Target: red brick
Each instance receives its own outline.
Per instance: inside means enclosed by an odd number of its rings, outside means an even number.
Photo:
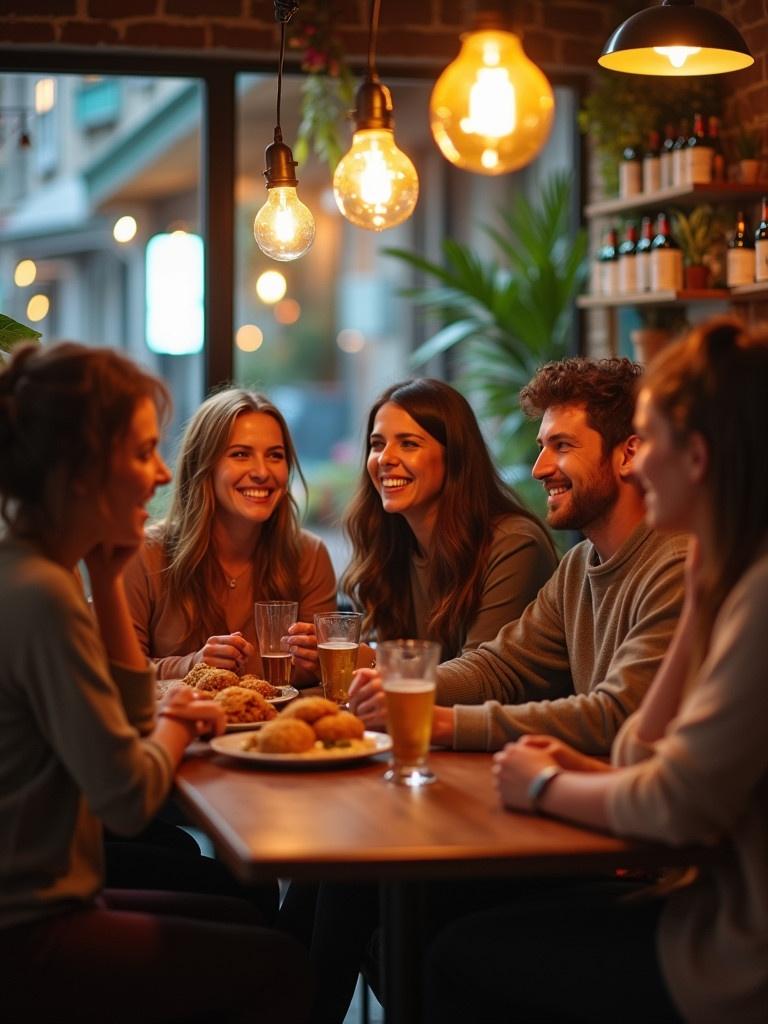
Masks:
[[[764,0],[744,0],[738,16],[738,20],[734,22],[740,30],[764,18],[766,14]]]
[[[582,39],[570,37],[564,37],[558,41],[559,62],[570,67],[583,68],[593,71],[597,65],[597,59],[600,54],[604,40],[597,41],[593,39]]]
[[[247,28],[243,26],[230,26],[218,24],[212,24],[210,31],[210,44],[216,48],[225,48],[265,53],[277,53],[275,46],[275,38],[271,28]],[[288,63],[290,55],[286,55],[286,63]]]
[[[607,31],[605,24],[606,9],[593,6],[567,6],[560,4],[552,4],[546,3],[544,7],[544,13],[543,23],[546,28],[558,31],[574,32],[582,35]]]
[[[768,84],[763,84],[747,92],[747,100],[752,116],[764,118],[768,111]]]
[[[13,14],[22,15],[28,18],[40,16],[52,17],[68,15],[75,15],[77,11],[77,0],[9,0],[2,10],[3,16]]]
[[[167,24],[151,22],[140,22],[135,24],[127,24],[123,38],[124,44],[141,48],[157,46],[161,47],[185,49],[203,49],[206,41],[206,34],[204,26],[188,26],[181,23]]]
[[[521,37],[524,49],[528,57],[536,63],[552,62],[555,60],[556,52],[555,40],[551,33],[528,30],[523,33]]]
[[[164,10],[165,15],[169,17],[178,16],[193,18],[198,17],[217,17],[222,18],[243,16],[243,0],[166,0]]]
[[[60,29],[59,40],[63,43],[73,45],[95,45],[120,43],[120,35],[116,27],[107,21],[70,21],[64,22]]]
[[[367,26],[368,22],[368,6],[365,0],[335,0],[334,5],[334,21],[336,25],[352,25]]]
[[[17,43],[51,43],[55,38],[54,28],[52,22],[40,20],[41,21],[18,21],[6,22],[0,21],[0,39]]]
[[[119,19],[152,16],[156,14],[159,6],[159,0],[87,0],[87,16],[113,21]]]
[[[380,31],[386,27],[397,26],[401,32],[406,32],[409,26],[427,26],[432,22],[430,5],[422,0],[386,0],[381,6],[379,22]]]
[[[761,24],[745,29],[742,34],[748,46],[752,53],[756,58],[761,54],[765,54],[768,49],[768,22],[764,21]]]

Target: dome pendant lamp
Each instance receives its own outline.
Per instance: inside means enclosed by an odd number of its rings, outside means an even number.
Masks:
[[[695,5],[694,0],[665,0],[660,4],[634,14],[620,25],[609,38],[598,61],[600,65],[611,70],[629,73],[662,76],[708,75],[741,70],[753,64],[754,60],[743,38],[731,22],[713,11]]]
[[[255,239],[262,252],[269,257],[282,262],[294,260],[305,254],[313,243],[315,232],[314,218],[306,205],[299,200],[296,189],[298,183],[295,173],[296,162],[293,158],[291,150],[282,140],[280,121],[281,93],[285,43],[285,26],[298,8],[298,0],[275,0],[275,16],[281,27],[280,50],[277,84],[277,108],[273,142],[265,150],[266,168],[264,172],[268,194],[267,200],[255,217],[253,230]]]
[[[525,54],[518,36],[502,27],[502,19],[498,14],[483,12],[476,15],[473,30],[462,37],[460,54],[440,75],[434,87],[430,101],[430,122],[434,140],[445,158],[460,168],[485,175],[496,175],[520,169],[536,157],[549,138],[555,110],[554,95],[546,76]]]
[[[395,145],[393,107],[390,90],[380,82],[375,66],[375,41],[381,0],[371,0],[367,77],[357,92],[354,116],[356,125],[352,147],[341,159],[334,172],[333,189],[337,206],[344,217],[356,226],[377,232],[399,225],[413,213],[418,197],[420,184],[412,160]]]

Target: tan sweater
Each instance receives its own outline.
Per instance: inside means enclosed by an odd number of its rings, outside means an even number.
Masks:
[[[138,736],[151,728],[154,711],[154,674],[110,666],[77,578],[26,545],[7,540],[0,543],[0,835],[0,927],[44,917],[92,899],[103,882],[101,822],[120,835],[137,832],[150,820],[170,790],[173,772],[166,753],[154,743]]]
[[[188,640],[183,612],[169,600],[162,574],[166,564],[162,543],[147,540],[128,567],[126,574],[126,590],[139,640],[143,649],[156,663],[158,678],[181,678],[196,664],[196,653],[205,643],[208,636],[199,630]],[[284,595],[285,599],[298,600],[298,620],[312,622],[315,613],[334,610],[336,606],[336,580],[328,552],[320,538],[307,531],[301,531],[299,594]],[[227,619],[220,626],[221,636],[238,631],[256,648],[256,653],[245,666],[244,671],[260,675],[262,671],[256,636],[253,610],[254,596],[249,579],[243,578],[234,589],[225,588],[218,596]]]
[[[649,749],[636,740],[634,718],[626,721],[613,750],[613,763],[633,766],[617,777],[609,807],[610,827],[619,834],[679,844],[723,842],[722,854],[713,865],[705,866],[694,883],[670,896],[660,922],[659,952],[667,984],[684,1018],[694,1024],[765,1024],[768,1019],[768,663],[765,656],[768,621],[768,554],[763,554],[732,590],[715,623],[709,654],[693,686],[662,738]]]
[[[571,549],[521,617],[501,630],[495,639],[437,668],[437,704],[454,705],[454,749],[496,750],[525,733],[546,733],[562,739],[586,753],[607,756],[618,729],[638,705],[654,677],[672,635],[682,605],[685,540],[678,536],[660,536],[641,524],[611,558],[600,564],[593,544],[585,541]]]

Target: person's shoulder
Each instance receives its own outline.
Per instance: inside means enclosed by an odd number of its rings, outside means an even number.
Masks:
[[[299,532],[299,544],[303,555],[317,552],[321,550],[327,550],[326,545],[322,538],[316,534],[306,529],[301,528]]]
[[[522,539],[544,545],[548,547],[549,543],[545,528],[534,518],[516,513],[509,513],[502,516],[494,523],[492,544],[496,545]]]
[[[43,621],[57,609],[70,604],[81,595],[80,585],[74,572],[65,568],[30,547],[13,543],[0,544],[0,590],[6,616],[25,616],[32,614],[40,616],[39,621]]]
[[[670,532],[648,529],[647,536],[642,540],[642,545],[646,554],[654,553],[660,559],[684,560],[687,553],[689,538],[688,534],[675,532]]]

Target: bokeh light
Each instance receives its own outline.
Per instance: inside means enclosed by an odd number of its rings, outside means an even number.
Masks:
[[[360,352],[364,347],[366,343],[365,335],[360,330],[349,328],[341,330],[337,336],[336,342],[339,348],[344,352],[352,354]]]
[[[27,305],[26,315],[28,320],[35,322],[43,320],[49,312],[50,304],[48,297],[42,293],[38,293],[31,297]]]
[[[33,283],[37,275],[37,267],[33,260],[26,259],[20,261],[15,268],[14,277],[15,284],[19,287],[25,287]]]
[[[236,345],[241,351],[248,352],[255,352],[260,348],[263,342],[264,338],[262,330],[256,325],[252,324],[244,324],[237,330],[235,338]]]
[[[295,323],[299,320],[301,313],[301,306],[295,299],[284,299],[277,304],[274,309],[274,316],[277,322],[284,325],[289,325]]]
[[[263,303],[271,305],[277,303],[285,296],[287,289],[287,282],[283,274],[277,271],[270,270],[262,273],[257,280],[256,285],[256,291],[259,298]]]
[[[137,223],[134,217],[130,216],[123,216],[116,221],[113,228],[113,236],[116,241],[123,244],[129,242],[135,237],[137,230]]]

